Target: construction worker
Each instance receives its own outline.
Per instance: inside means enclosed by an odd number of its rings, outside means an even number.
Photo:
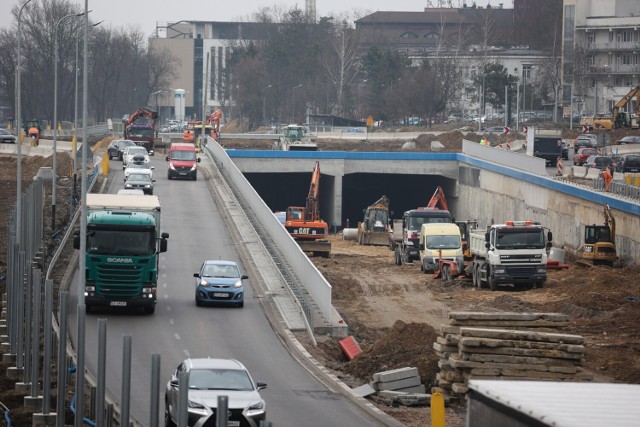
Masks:
[[[28,130],[28,136],[29,138],[33,138],[35,142],[35,146],[38,146],[39,144],[39,131],[37,127],[33,126]]]
[[[605,191],[609,191],[611,183],[613,178],[608,165],[602,172],[602,175],[605,186]]]

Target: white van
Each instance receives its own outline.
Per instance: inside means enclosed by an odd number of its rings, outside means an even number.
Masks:
[[[419,254],[421,265],[421,271],[426,272],[432,272],[437,270],[440,257],[445,260],[457,261],[458,267],[458,271],[464,271],[464,266],[463,249],[462,247],[460,229],[455,223],[428,223],[422,225],[419,243]]]

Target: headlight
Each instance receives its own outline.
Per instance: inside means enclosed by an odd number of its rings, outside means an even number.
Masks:
[[[202,415],[206,415],[207,414],[207,410],[206,409],[202,404],[189,400],[188,403],[188,412],[191,413]]]
[[[265,412],[265,407],[264,401],[260,402],[250,406],[251,407],[247,408],[246,415],[248,417],[253,417],[261,414]]]
[[[132,184],[125,184],[125,188],[132,188]]]
[[[208,282],[205,280],[201,280],[199,284],[202,286],[208,286]]]
[[[505,268],[495,268],[494,271],[494,273],[503,274],[507,271],[506,270]]]
[[[88,292],[95,292],[95,286],[87,286],[86,285],[85,290]]]
[[[546,265],[540,265],[536,267],[536,271],[539,273],[546,273],[547,270]]]
[[[152,187],[148,184],[144,186],[146,187],[144,188],[148,188]]]
[[[191,171],[196,170],[197,164],[198,163],[194,163],[192,167],[191,166]]]
[[[241,280],[238,280],[238,281],[234,283],[234,288],[240,288],[242,287],[242,283]]]
[[[169,163],[169,167],[170,169],[175,171],[175,168],[173,164],[171,163]]]

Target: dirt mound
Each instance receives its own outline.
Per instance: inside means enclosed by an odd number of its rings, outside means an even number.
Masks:
[[[438,357],[434,354],[432,346],[436,339],[436,331],[432,326],[422,323],[408,323],[398,320],[390,331],[367,348],[363,348],[363,353],[352,361],[345,365],[345,371],[351,375],[360,379],[364,382],[371,381],[373,373],[393,369],[405,367],[417,367],[423,384],[430,384],[434,382],[437,371]]]

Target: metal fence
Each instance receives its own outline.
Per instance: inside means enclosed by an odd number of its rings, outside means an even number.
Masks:
[[[593,189],[597,191],[608,192],[622,197],[631,199],[635,201],[640,201],[640,187],[635,186],[620,182],[615,181],[611,182],[609,189],[605,190],[606,186],[602,178],[594,178],[593,183]]]

